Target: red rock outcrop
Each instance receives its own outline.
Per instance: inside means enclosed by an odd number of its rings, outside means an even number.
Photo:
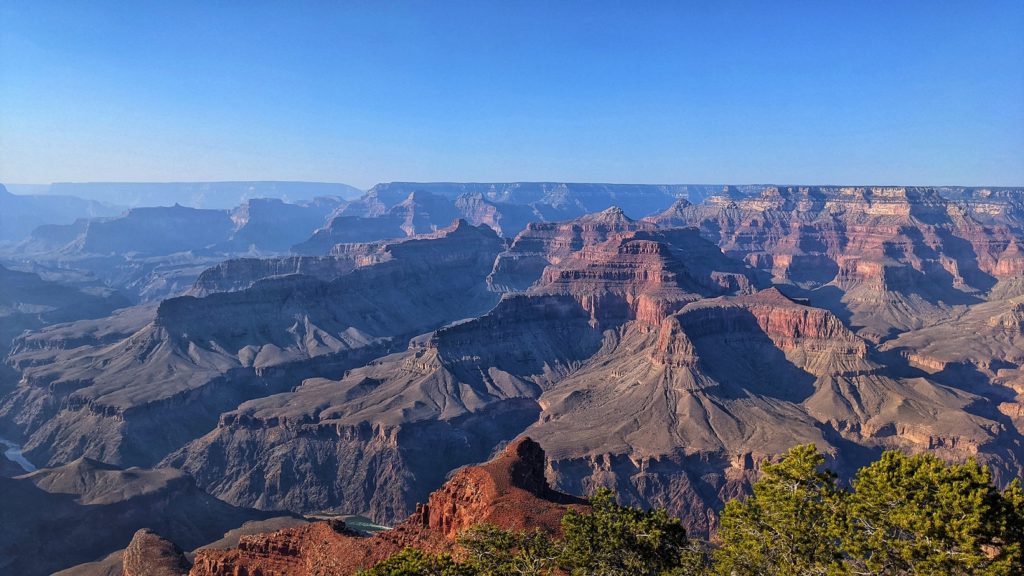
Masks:
[[[574,221],[556,224],[531,224],[496,261],[489,282],[492,288],[501,291],[529,290],[531,295],[570,295],[589,313],[594,324],[605,326],[635,319],[652,326],[687,302],[709,295],[750,292],[757,283],[749,270],[728,259],[694,230],[657,230],[649,223],[631,220],[619,209],[614,207],[597,214],[589,215]]]
[[[366,538],[338,531],[325,522],[263,534],[242,537],[237,548],[226,550],[202,549],[198,551],[190,576],[229,576],[267,574],[283,576],[346,576],[368,567],[409,546],[434,552],[455,550],[459,532],[476,524],[486,523],[508,529],[539,529],[555,534],[559,532],[561,517],[569,506],[585,506],[582,500],[553,491],[544,477],[545,460],[543,450],[529,438],[523,438],[508,446],[499,457],[483,465],[461,469],[406,520],[392,529]]]
[[[616,206],[599,213],[587,215],[572,221],[556,223],[533,222],[515,238],[508,250],[499,255],[494,264],[494,269],[488,279],[489,285],[496,291],[504,292],[525,290],[540,278],[546,265],[557,265],[564,259],[586,246],[593,246],[607,241],[618,235],[639,230],[653,230],[657,227],[649,223],[630,219]]]
[[[657,326],[662,319],[686,303],[707,295],[752,291],[753,282],[744,270],[723,258],[719,252],[694,231],[677,230],[666,232],[632,232],[614,235],[604,242],[584,247],[545,269],[532,294],[562,294],[574,297],[597,325],[606,325],[634,319],[651,326]]]
[[[191,564],[187,559],[184,553],[178,546],[162,537],[149,529],[141,529],[136,532],[128,546],[124,551],[122,560],[123,576],[182,576],[188,573],[191,568]]]

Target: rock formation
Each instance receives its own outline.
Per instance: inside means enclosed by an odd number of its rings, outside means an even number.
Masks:
[[[974,391],[948,386],[900,365],[848,328],[837,314],[796,301],[767,286],[762,274],[725,256],[694,229],[660,229],[613,209],[563,224],[532,224],[499,256],[489,280],[492,288],[510,290],[490,313],[414,339],[408,349],[351,371],[341,380],[309,379],[291,392],[247,403],[222,417],[216,429],[169,457],[163,464],[186,469],[210,492],[238,505],[305,510],[334,506],[338,512],[367,514],[385,523],[400,518],[443,481],[443,472],[484,457],[496,444],[526,432],[548,448],[553,482],[570,493],[584,493],[597,484],[614,486],[634,504],[664,506],[683,517],[694,534],[710,534],[721,501],[744,490],[756,471],[755,463],[799,443],[813,442],[834,456],[838,470],[853,470],[880,449],[929,450],[953,459],[974,456],[994,465],[1005,477],[1019,470],[1014,431],[1007,429],[995,412],[976,409],[986,401]]]
[[[140,529],[135,534],[123,554],[123,576],[182,576],[188,574],[191,565],[184,553],[178,546],[162,537],[149,529]]]
[[[110,286],[118,288],[142,302],[177,295],[189,286],[203,269],[232,256],[270,254],[285,251],[323,225],[326,218],[342,201],[337,198],[321,198],[300,203],[287,203],[277,199],[251,199],[232,210],[197,209],[179,206],[132,209],[116,217],[81,219],[71,224],[41,226],[11,251],[14,257],[64,270],[73,269],[87,272]]]
[[[702,198],[713,187],[542,183],[471,184],[451,183],[384,183],[373,187],[364,197],[338,208],[325,227],[317,231],[309,240],[294,247],[297,252],[308,255],[324,254],[336,243],[375,241],[426,232],[445,224],[457,216],[475,225],[486,224],[502,236],[513,237],[531,222],[568,220],[615,206],[634,217],[645,216],[666,208],[680,196]]]
[[[722,501],[746,491],[762,460],[809,441],[827,453],[832,468],[846,475],[884,449],[931,453],[953,460],[976,457],[1003,483],[1024,471],[1024,353],[1023,202],[1009,190],[992,189],[869,187],[727,187],[703,204],[681,201],[656,217],[636,221],[634,211],[696,190],[651,188],[628,211],[602,205],[627,188],[566,185],[393,184],[382,185],[334,212],[338,236],[326,235],[314,256],[233,259],[206,270],[187,296],[19,336],[7,367],[21,382],[0,400],[0,423],[9,437],[22,437],[30,460],[59,464],[81,456],[181,470],[212,495],[244,508],[364,515],[400,528],[367,541],[326,523],[295,526],[266,536],[246,535],[230,550],[201,551],[195,567],[199,574],[233,574],[240,570],[346,574],[410,543],[445,551],[458,529],[493,514],[499,524],[525,511],[473,491],[496,477],[487,467],[458,470],[529,434],[548,452],[543,466],[531,444],[515,444],[520,464],[535,480],[543,470],[554,489],[578,495],[609,485],[629,504],[667,507],[697,536],[711,536]],[[389,220],[400,239],[338,245],[334,241]],[[470,217],[447,230],[406,237],[439,225],[432,214],[448,210]],[[499,238],[521,218],[536,218],[510,241]],[[594,207],[603,210],[565,221],[547,221]]]
[[[312,255],[328,253],[334,245],[346,243],[367,242],[412,236],[434,232],[449,224],[460,216],[453,202],[447,198],[421,191],[413,191],[404,200],[385,209],[383,204],[377,204],[375,192],[359,202],[346,205],[332,214],[326,226],[316,231],[307,241],[297,244],[294,248],[298,253]]]
[[[66,225],[83,218],[109,216],[115,215],[122,210],[115,206],[71,195],[63,196],[44,194],[33,194],[11,193],[4,185],[0,183],[0,244],[19,242],[39,226],[50,225]]]
[[[341,513],[367,513],[379,521],[396,521],[442,482],[448,470],[484,459],[497,444],[512,438],[537,419],[543,407],[537,400],[548,386],[571,373],[600,351],[605,332],[634,321],[653,332],[674,309],[703,297],[750,292],[755,282],[744,267],[730,260],[694,231],[625,231],[600,235],[546,271],[540,285],[523,294],[509,295],[485,315],[444,328],[413,341],[408,349],[349,371],[342,380],[311,379],[287,393],[248,402],[221,417],[216,429],[169,457],[163,464],[188,470],[211,493],[234,503],[270,509],[314,510],[332,506]],[[628,220],[614,210],[600,218]]]
[[[561,517],[569,506],[586,506],[582,500],[551,490],[544,477],[544,453],[536,443],[527,438],[509,445],[497,458],[485,464],[461,469],[408,518],[390,530],[365,538],[337,531],[325,522],[263,534],[242,537],[237,547],[229,550],[201,549],[197,553],[190,576],[230,576],[238,574],[278,574],[284,576],[347,576],[369,567],[408,546],[433,552],[454,550],[455,540],[460,531],[477,524],[485,523],[508,529],[539,529],[555,534],[559,532]]]
[[[60,326],[19,340],[9,362],[23,374],[18,388],[0,404],[0,420],[26,438],[25,453],[39,463],[59,464],[86,455],[110,463],[148,465],[213,427],[219,415],[246,400],[288,390],[309,376],[339,374],[405,343],[409,337],[488,310],[498,298],[486,290],[484,279],[502,243],[492,231],[461,222],[433,236],[406,240],[381,248],[389,255],[376,264],[360,267],[329,282],[301,275],[266,279],[242,291],[165,300],[154,310],[146,308],[122,315],[124,330],[88,322]]]
[[[813,304],[833,310],[868,339],[876,342],[954,315],[957,308],[979,302],[991,291],[1006,291],[1005,283],[1019,284],[1023,263],[1021,250],[1022,212],[1011,202],[993,200],[980,193],[960,193],[961,200],[947,200],[934,188],[893,188],[769,187],[756,197],[713,197],[700,206],[681,202],[649,221],[664,227],[695,226],[727,253],[767,272],[790,293],[809,298]]]

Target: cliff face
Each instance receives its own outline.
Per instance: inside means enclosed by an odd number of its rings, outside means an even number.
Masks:
[[[490,201],[480,192],[470,192],[458,196],[455,201],[455,207],[464,218],[475,225],[483,224],[490,227],[503,237],[513,238],[520,232],[532,221],[542,220],[542,216],[533,206],[508,203],[500,204]]]
[[[139,252],[153,254],[165,254],[205,248],[230,238],[234,225],[227,210],[205,210],[176,206],[169,207],[132,209],[122,216],[108,219],[90,220],[83,234],[63,250],[77,252],[99,254]],[[143,237],[147,241],[139,243]]]
[[[612,208],[600,213],[588,215],[573,221],[557,223],[532,223],[515,238],[508,250],[500,254],[494,265],[494,270],[487,280],[493,289],[500,292],[519,291],[527,289],[540,278],[546,266],[559,264],[565,258],[585,246],[593,246],[607,241],[614,236],[639,230],[653,230],[655,226],[628,218],[620,209]]]
[[[939,190],[927,188],[773,188],[753,198],[712,197],[703,205],[679,204],[649,221],[664,226],[696,226],[725,252],[771,274],[775,282],[791,286],[789,290],[847,318],[866,338],[877,341],[952,315],[955,308],[979,302],[1001,283],[1020,277],[1022,213],[1016,204],[977,193],[961,193],[956,201],[942,197]]]
[[[653,326],[684,304],[702,297],[752,292],[759,282],[751,271],[724,257],[719,250],[691,230],[673,230],[662,232],[638,231],[612,235],[607,241],[583,247],[544,270],[538,283],[530,290],[530,294],[552,294],[573,296],[598,325],[607,325],[633,320]]]
[[[201,297],[218,292],[233,292],[249,288],[258,281],[270,277],[300,274],[326,281],[330,281],[354,269],[358,264],[352,259],[325,256],[313,257],[294,256],[282,258],[248,258],[228,260],[204,271],[197,279],[193,286],[185,295]]]
[[[248,200],[231,212],[231,217],[234,227],[230,238],[221,249],[240,251],[255,249],[274,251],[286,251],[293,245],[307,238],[311,232],[324,225],[328,216],[342,204],[341,199],[334,197],[324,197],[301,203],[287,203],[279,199],[265,198]]]
[[[538,529],[557,534],[561,517],[569,506],[586,506],[581,500],[550,489],[544,476],[544,453],[537,444],[529,439],[522,439],[508,446],[497,458],[486,464],[460,470],[409,517],[392,529],[368,538],[363,538],[334,530],[326,522],[265,534],[242,537],[237,548],[226,550],[204,549],[198,551],[190,576],[226,576],[263,573],[287,576],[346,576],[368,567],[409,546],[435,552],[455,550],[455,537],[462,530],[476,524],[485,523],[508,529]]]
[[[199,298],[185,297],[162,301],[153,316],[138,313],[144,324],[127,323],[127,331],[114,330],[101,340],[89,337],[94,324],[73,324],[38,333],[19,343],[10,361],[23,374],[18,389],[0,404],[0,413],[27,438],[26,453],[38,462],[63,463],[83,454],[112,463],[150,464],[213,427],[219,414],[246,400],[289,389],[308,376],[337,374],[363,363],[409,337],[460,318],[480,314],[492,306],[497,297],[485,290],[483,280],[501,244],[494,232],[461,223],[434,236],[406,241],[380,249],[387,253],[378,263],[357,268],[329,282],[298,275],[263,280],[244,290]]]

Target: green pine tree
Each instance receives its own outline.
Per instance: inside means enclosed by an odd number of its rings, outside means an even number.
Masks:
[[[560,553],[560,545],[552,540],[547,534],[538,530],[530,532],[519,532],[500,529],[492,525],[483,524],[472,527],[460,535],[459,543],[466,552],[466,563],[473,568],[482,576],[548,576],[558,574],[557,563]]]
[[[584,512],[569,510],[562,519],[563,538],[560,564],[574,576],[663,576],[681,574],[686,562],[693,559],[685,532],[678,518],[672,517],[663,509],[646,511],[636,508],[621,506],[616,503],[614,493],[606,489],[598,489],[590,499],[591,510]]]
[[[830,529],[834,517],[842,510],[842,493],[835,487],[835,475],[822,468],[825,460],[812,444],[792,448],[779,463],[765,465],[762,476],[753,486],[751,495],[745,499],[728,502],[721,517],[719,536],[722,545],[714,552],[715,568],[719,574],[731,576],[802,576],[842,574],[841,560],[834,537]]]
[[[930,454],[909,456],[894,451],[884,453],[879,460],[859,470],[854,480],[844,523],[841,527],[843,548],[852,572],[884,575],[927,574],[987,576],[1021,574],[1020,515],[1021,491],[1018,483],[1007,490],[1005,499],[992,483],[988,469],[971,460],[966,463],[951,465]]]
[[[412,548],[407,548],[377,564],[371,569],[359,572],[356,576],[482,576],[469,566],[457,563],[447,554],[433,555]]]

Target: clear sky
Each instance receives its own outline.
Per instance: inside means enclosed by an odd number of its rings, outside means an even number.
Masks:
[[[272,179],[338,181],[365,187],[382,180],[508,181],[519,180],[684,183],[807,183],[1024,185],[1024,1],[958,1],[654,2],[514,1],[185,1],[139,2],[0,0],[0,182],[226,180]]]

